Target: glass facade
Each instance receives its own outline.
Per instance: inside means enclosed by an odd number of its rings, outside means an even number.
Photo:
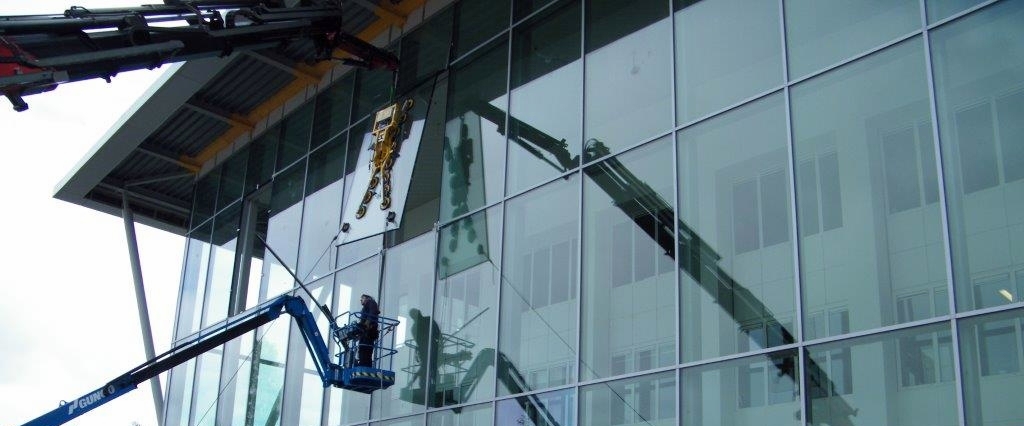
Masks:
[[[296,287],[291,271],[308,284],[316,301],[338,313],[358,309],[359,294],[377,295],[383,315],[402,321],[394,335],[396,385],[370,395],[323,388],[298,331],[285,320],[275,321],[172,370],[168,383],[166,425],[537,425],[1007,425],[1024,423],[1024,406],[1015,403],[1024,378],[1024,2],[1011,0],[789,0],[763,1],[460,0],[432,6],[423,24],[390,40],[402,58],[395,99],[416,98],[412,118],[426,122],[400,229],[339,246],[335,240],[351,188],[361,146],[373,113],[390,100],[390,74],[360,70],[343,76],[197,180],[174,338],[180,341]]]

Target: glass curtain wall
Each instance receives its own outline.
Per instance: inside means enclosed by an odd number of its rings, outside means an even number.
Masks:
[[[339,246],[333,241],[350,188],[372,113],[391,99],[391,74],[362,71],[347,73],[197,181],[175,335],[179,341],[240,311],[294,289],[293,269],[335,313],[357,310],[359,294],[376,296],[384,314],[402,321],[393,339],[397,384],[371,395],[322,388],[294,326],[279,320],[179,367],[170,374],[166,420],[173,425],[453,425],[694,424],[727,425],[1003,425],[1024,423],[1024,411],[1011,398],[1024,384],[1024,24],[1024,2],[1010,0],[780,1],[457,0],[431,10],[423,24],[390,40],[403,58],[396,99],[417,98],[413,117],[427,121],[402,229]],[[282,260],[271,255],[254,236],[264,237]]]

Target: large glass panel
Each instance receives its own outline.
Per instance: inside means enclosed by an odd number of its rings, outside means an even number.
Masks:
[[[193,393],[193,388],[195,364],[196,360],[189,360],[170,371],[167,386],[167,399],[163,425],[170,426],[188,426],[190,412]]]
[[[501,293],[500,337],[497,369],[500,395],[516,394],[576,382],[577,303],[579,228],[579,177],[572,175],[566,179],[556,181],[506,202]]]
[[[448,8],[434,16],[430,17],[429,21],[402,38],[400,47],[401,51],[401,60],[398,75],[398,93],[403,93],[421,83],[426,78],[447,66],[451,47],[453,8]]]
[[[918,0],[837,0],[825,2],[814,0],[785,0],[785,12],[790,79],[797,78],[863,52],[920,28],[921,18]]]
[[[1024,423],[1024,405],[1015,402],[1020,389],[1024,388],[1024,377],[1021,373],[1021,368],[1024,363],[1024,327],[1024,310],[1017,309],[963,320],[959,323],[961,361],[965,417],[969,426],[991,426]]]
[[[415,103],[407,118],[411,122],[422,122],[424,127],[415,158],[412,174],[407,183],[410,190],[406,198],[400,226],[389,233],[393,244],[397,245],[414,238],[426,232],[433,232],[438,221],[442,174],[441,166],[445,133],[445,113],[444,108],[447,92],[447,80],[444,76],[437,79],[426,81],[414,91],[404,97],[413,98]],[[414,155],[410,152],[402,155]]]
[[[354,72],[349,72],[346,76],[336,82],[323,92],[318,95],[315,102],[315,112],[312,127],[312,137],[311,147],[315,148],[321,144],[335,137],[348,126],[351,108]]]
[[[926,190],[935,176],[935,162],[928,133],[930,118],[922,41],[917,37],[793,87],[792,94],[792,113],[801,245],[801,274],[803,286],[805,337],[810,339],[934,317],[937,312],[930,302],[921,304],[912,300],[924,295],[923,300],[936,300],[929,295],[947,288],[939,204]],[[916,304],[912,313],[899,307],[905,303]]]
[[[249,158],[247,164],[247,169],[244,193],[248,194],[250,192],[270,181],[275,169],[279,133],[276,128],[264,133],[255,140],[249,146],[248,152]]]
[[[234,269],[235,256],[240,216],[240,204],[235,204],[221,212],[214,220],[214,226],[212,238],[213,245],[210,263],[209,282],[206,295],[205,310],[202,323],[204,327],[227,318],[228,314]]]
[[[517,0],[513,2],[513,12],[514,20],[518,21],[548,5],[555,2],[557,0]]]
[[[352,121],[355,122],[367,115],[373,113],[388,102],[393,95],[391,86],[392,84],[393,74],[382,70],[373,70],[361,69],[357,71]]]
[[[244,150],[235,154],[224,163],[221,167],[222,168],[218,193],[218,198],[217,205],[222,208],[238,200],[243,194],[248,155],[248,151]]]
[[[383,418],[424,411],[424,394],[411,391],[419,382],[415,375],[418,364],[415,350],[407,343],[415,335],[414,322],[410,319],[416,312],[431,313],[432,290],[435,282],[435,266],[436,234],[429,233],[386,251],[384,273],[380,302],[382,315],[398,319],[401,323],[395,333],[381,338],[393,340],[378,342],[385,347],[392,345],[397,352],[392,358],[396,379],[394,386],[386,390],[375,392],[372,404],[372,418]]]
[[[228,378],[222,389],[219,399],[230,408],[221,408],[224,418],[220,419],[221,423],[234,426],[242,426],[246,425],[248,406],[250,399],[249,391],[251,383],[250,379],[254,369],[252,362],[253,349],[256,333],[250,332],[227,343],[224,347],[225,355],[224,370]]]
[[[261,285],[266,290],[261,292],[264,297],[274,297],[294,287],[294,279],[288,271],[294,271],[298,249],[299,230],[302,217],[302,199],[305,167],[305,163],[300,163],[277,176],[273,182],[270,204],[265,216],[267,221],[266,245],[282,259],[280,261],[267,249],[264,259]]]
[[[175,339],[181,339],[199,330],[206,287],[209,256],[211,250],[210,235],[212,228],[212,222],[191,232],[188,237],[178,307],[176,333]]]
[[[496,407],[497,412],[494,424],[498,426],[573,426],[577,424],[576,417],[577,411],[575,393],[573,389],[566,389],[547,393],[526,395],[515,398],[498,401]]]
[[[193,228],[201,225],[207,220],[212,217],[216,210],[217,192],[220,179],[220,167],[200,178],[196,183],[191,222]]]
[[[342,314],[340,321],[347,321],[346,312],[356,312],[360,310],[359,298],[363,294],[376,294],[379,285],[380,267],[379,257],[374,257],[345,269],[335,275],[335,301],[333,312],[337,314]],[[348,424],[358,421],[366,421],[369,417],[370,395],[333,388],[327,389],[329,402],[328,413],[328,425]],[[331,352],[337,354],[340,350],[332,340],[331,345]],[[394,318],[394,314],[384,314]]]
[[[423,424],[424,420],[423,416],[421,415],[419,416],[412,416],[403,418],[384,421],[376,422],[371,422],[369,426],[419,426]]]
[[[581,388],[580,393],[580,423],[584,425],[603,426],[630,424],[639,424],[655,426],[664,425],[676,425],[676,383],[674,370],[657,374],[591,385]]]
[[[493,37],[509,26],[510,0],[462,0],[457,4],[455,47],[456,51],[455,56],[457,58],[469,52],[482,43]]]
[[[564,7],[550,8],[542,15],[518,26],[513,34],[512,55],[512,90],[510,100],[507,187],[509,193],[515,193],[542,182],[578,166],[581,145],[582,67],[580,43],[580,2],[572,2]]]
[[[808,421],[813,424],[881,425],[919,425],[952,426],[957,424],[956,393],[949,322],[809,347],[805,358],[806,386]]]
[[[505,135],[504,137],[507,81],[507,42],[500,41],[480,56],[475,58],[467,65],[453,72],[449,81],[449,89],[442,175],[441,206],[441,220],[445,221],[496,201],[502,196],[504,167]]]
[[[795,289],[793,249],[790,227],[792,216],[784,98],[781,94],[775,94],[678,132],[679,240],[682,359],[687,362],[793,343],[795,334]]]
[[[675,221],[674,202],[673,150],[670,138],[664,138],[645,146],[586,168],[583,198],[584,204],[584,279],[582,283],[581,380],[587,380],[619,375],[675,364],[675,271],[673,230]]]
[[[488,399],[494,397],[495,381],[495,350],[497,346],[497,310],[498,290],[501,280],[498,264],[501,258],[501,209],[496,207],[462,219],[441,229],[439,244],[439,279],[435,298],[434,319],[422,314],[410,315],[413,331],[409,345],[415,347],[418,364],[416,374],[420,388],[429,375],[431,393],[427,402],[432,406],[458,404]]]
[[[344,186],[343,181],[346,147],[345,138],[341,137],[333,140],[310,155],[305,192],[306,196],[301,232],[297,270],[297,274],[305,283],[322,277],[331,270],[334,244],[340,229],[341,206]]]
[[[284,382],[286,355],[290,325],[288,321],[274,321],[256,330],[251,369],[248,383],[238,383],[247,387],[243,390],[235,390],[248,396],[245,413],[246,425],[276,426],[281,424],[281,409],[284,396]]]
[[[471,426],[489,424],[493,424],[493,410],[491,404],[483,404],[464,408],[433,412],[428,414],[427,419],[427,426]]]
[[[691,121],[783,83],[783,63],[780,12],[778,5],[771,1],[747,2],[742,0],[702,1],[698,2],[675,0],[676,56],[675,78],[676,82],[677,121],[681,123]]]
[[[309,152],[310,134],[312,126],[314,107],[314,103],[306,103],[293,112],[281,122],[281,138],[278,146],[277,165],[277,170],[281,170],[289,166],[294,162]]]
[[[986,0],[926,0],[926,7],[929,24],[939,21],[969,8],[976,5],[984,2]]]
[[[324,401],[325,389],[312,355],[298,326],[297,321],[290,321],[291,327],[286,374],[285,395],[282,405],[283,410],[282,424],[311,425],[319,425]],[[332,277],[325,278],[308,284],[313,300],[303,292],[297,293],[304,300],[322,336],[329,336],[329,320],[317,306],[331,306],[333,285]],[[330,362],[338,362],[338,358],[333,358]]]
[[[616,0],[591,0],[586,3],[585,58],[584,160],[587,161],[636,144],[645,139],[669,129],[672,124],[672,23],[669,16],[671,7],[667,1],[624,2]]]
[[[195,384],[192,408],[190,416],[191,420],[190,424],[196,426],[216,426],[216,418],[219,389],[219,383],[221,367],[221,356],[219,349],[200,355],[197,359]]]
[[[944,165],[957,307],[959,311],[982,308],[1020,301],[1023,295],[1013,288],[1011,275],[1024,267],[1024,3],[1011,1],[995,4],[955,22],[943,26],[931,33],[940,135]]]
[[[794,350],[756,356],[684,369],[682,375],[682,415],[681,424],[686,425],[802,425],[801,419],[798,383],[799,377],[797,355]]]

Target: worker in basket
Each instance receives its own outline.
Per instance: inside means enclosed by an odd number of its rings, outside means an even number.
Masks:
[[[359,320],[342,327],[340,331],[342,344],[351,361],[352,353],[352,342],[356,341],[357,345],[355,365],[365,367],[373,367],[373,353],[376,342],[379,337],[378,318],[380,311],[377,303],[373,297],[363,293],[360,298],[361,310],[358,316]]]

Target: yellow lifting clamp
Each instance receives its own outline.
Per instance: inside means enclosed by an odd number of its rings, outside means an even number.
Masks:
[[[381,184],[381,210],[390,209],[392,184],[391,182],[392,170],[400,148],[400,138],[402,127],[414,103],[413,99],[408,99],[399,107],[398,103],[387,106],[376,113],[372,130],[374,141],[370,148],[373,152],[372,158],[369,164],[370,172],[370,180],[356,213],[356,219],[362,218],[366,214],[367,206],[376,193],[377,185]]]

